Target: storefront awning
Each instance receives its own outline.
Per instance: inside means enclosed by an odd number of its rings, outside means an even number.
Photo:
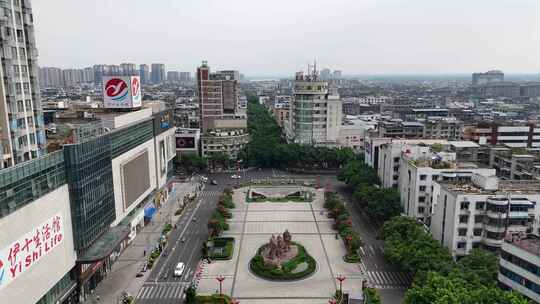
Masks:
[[[94,243],[82,256],[77,259],[77,263],[84,264],[95,262],[103,259],[109,256],[120,243],[125,239],[126,239],[130,232],[129,226],[117,226],[111,228],[97,239]]]

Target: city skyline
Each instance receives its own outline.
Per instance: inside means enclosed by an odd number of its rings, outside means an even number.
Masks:
[[[396,0],[355,2],[348,0],[326,2],[318,1],[286,3],[282,1],[264,3],[241,1],[232,6],[208,0],[192,3],[180,3],[173,1],[162,1],[159,6],[136,1],[91,2],[59,0],[51,3],[40,0],[33,0],[37,41],[40,52],[39,66],[77,67],[124,62],[145,63],[163,62],[168,69],[193,72],[203,59],[214,62],[217,70],[234,68],[243,71],[249,76],[291,75],[316,57],[321,68],[328,67],[334,70],[343,70],[345,74],[418,74],[466,73],[499,69],[509,73],[539,73],[540,59],[534,57],[540,50],[538,35],[540,24],[536,21],[540,4],[533,1],[510,2],[504,1],[479,1],[471,3],[460,0],[442,4],[425,1],[406,2]],[[489,15],[484,14],[486,5],[489,5]],[[64,30],[57,31],[60,24]]]

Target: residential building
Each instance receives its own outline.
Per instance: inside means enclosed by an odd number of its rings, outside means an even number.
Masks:
[[[166,79],[165,66],[164,64],[157,63],[153,63],[151,66],[150,79],[152,84],[159,84],[163,83]]]
[[[37,52],[31,6],[29,1],[5,1],[0,3],[2,28],[0,48],[4,51],[0,54],[1,60],[0,78],[4,80],[0,82],[0,168],[6,168],[25,161],[37,158],[45,153],[45,138],[39,86],[39,70],[37,60]]]
[[[63,76],[62,71],[60,68],[50,67],[44,67],[39,69],[39,76],[40,86],[43,87],[59,87],[63,86]]]
[[[122,75],[120,76],[139,76],[140,71],[139,70],[137,67],[137,65],[133,63],[121,63],[120,66],[121,71]]]
[[[172,83],[181,81],[180,80],[180,75],[178,71],[168,71],[167,74],[167,82]]]
[[[325,68],[321,70],[320,76],[321,80],[330,80],[332,77],[331,70],[327,68]]]
[[[503,245],[505,236],[515,234],[523,234],[538,231],[538,217],[540,213],[536,202],[540,201],[540,183],[527,181],[500,181],[496,176],[483,176],[475,173],[469,181],[441,181],[433,183],[433,191],[434,209],[430,229],[433,237],[450,250],[452,256],[459,257],[468,254],[473,248],[483,248],[497,253]]]
[[[342,79],[342,71],[340,70],[336,70],[334,71],[333,72],[333,79],[336,80]]]
[[[283,128],[286,123],[290,120],[290,98],[286,99],[280,99],[278,95],[274,101],[274,103],[272,109],[272,111],[278,125],[282,128]]]
[[[191,77],[191,73],[189,72],[180,72],[180,76],[179,74],[180,80],[182,82],[190,82],[192,80]]]
[[[520,96],[520,84],[515,82],[492,82],[480,85],[473,87],[473,92],[479,96],[488,97],[501,97],[516,98]]]
[[[336,89],[330,89],[326,81],[321,81],[318,76],[316,69],[305,75],[301,72],[297,73],[295,83],[293,101],[290,108],[291,112],[290,120],[286,127],[287,141],[296,143],[318,145],[335,145],[339,136],[339,132],[342,122],[342,103]]]
[[[472,76],[472,84],[473,86],[482,85],[493,83],[505,82],[504,81],[504,74],[502,71],[496,70],[492,70],[484,73],[473,73]]]
[[[148,65],[146,64],[141,64],[139,67],[139,71],[141,82],[141,84],[145,85],[149,83],[150,81],[150,69]]]
[[[432,216],[434,205],[437,199],[433,195],[433,183],[440,181],[444,181],[469,182],[474,174],[482,176],[495,176],[495,170],[490,168],[481,168],[477,165],[473,163],[461,163],[456,161],[456,154],[452,152],[434,152],[433,148],[419,146],[415,147],[410,147],[400,156],[398,188],[401,195],[401,205],[405,214],[415,218],[429,226],[432,222]]]
[[[511,148],[504,146],[497,146],[489,148],[489,165],[496,169],[497,175],[500,178],[506,180],[540,180],[540,149],[536,148]]]
[[[228,153],[232,158],[236,158],[238,154],[249,141],[249,135],[247,132],[247,116],[240,106],[239,77],[238,71],[220,71],[212,73],[206,61],[203,61],[202,65],[197,70],[197,83],[200,115],[201,135],[201,155],[206,156],[214,153],[223,152]]]
[[[512,290],[528,298],[536,303],[540,303],[540,239],[537,235],[531,234],[527,235],[523,235],[510,236],[506,237],[502,245],[499,262],[498,282],[501,287],[506,290]]]
[[[468,126],[463,129],[463,139],[472,140],[481,144],[500,145],[505,145],[512,148],[540,148],[540,127],[538,127],[533,124],[518,123],[513,125],[512,124],[504,125],[506,124],[486,123],[482,123],[475,126]]]

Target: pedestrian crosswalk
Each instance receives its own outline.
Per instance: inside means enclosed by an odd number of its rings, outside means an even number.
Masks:
[[[368,277],[368,281],[371,286],[378,289],[405,289],[409,287],[411,282],[413,278],[412,274],[403,272],[387,271],[365,271]]]
[[[171,283],[155,283],[151,284],[145,283],[138,293],[136,297],[138,299],[144,300],[145,299],[181,299],[183,296],[183,292],[187,285],[185,282],[175,282]]]

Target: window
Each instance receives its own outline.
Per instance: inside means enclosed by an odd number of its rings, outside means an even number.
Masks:
[[[425,210],[425,208],[423,207],[418,207],[418,212],[419,214],[423,214]]]
[[[481,236],[482,234],[482,229],[480,228],[475,228],[473,231],[473,235],[476,236]]]
[[[419,189],[419,191],[426,191],[426,186],[420,186]]]
[[[482,223],[484,218],[484,216],[482,215],[475,215],[474,219],[475,223]]]
[[[439,176],[440,175],[432,175],[432,180],[438,180]]]
[[[422,174],[421,176],[420,174],[420,180],[424,181],[425,180],[427,179],[427,175]]]
[[[460,215],[459,218],[459,223],[468,223],[469,217],[468,215]]]
[[[466,249],[466,242],[458,242],[457,244],[457,248],[460,249]]]
[[[418,200],[420,203],[424,203],[426,201],[426,197],[424,196],[420,196],[418,199]]]
[[[465,202],[461,202],[460,205],[460,209],[463,210],[468,210],[469,208],[469,202],[463,201]]]
[[[475,207],[476,210],[483,210],[485,205],[485,202],[479,201],[477,201]]]
[[[458,231],[458,235],[461,236],[466,236],[467,234],[467,228],[459,228]]]
[[[395,163],[399,163],[400,158],[399,157],[395,157],[394,160]]]

